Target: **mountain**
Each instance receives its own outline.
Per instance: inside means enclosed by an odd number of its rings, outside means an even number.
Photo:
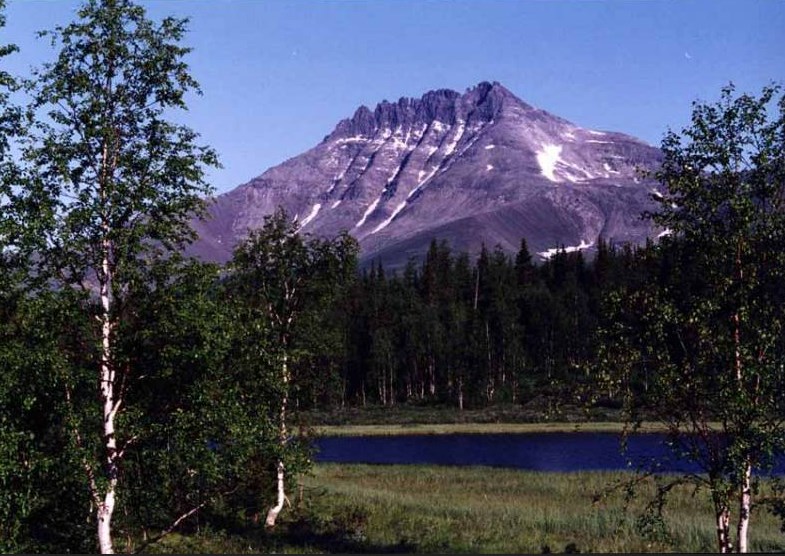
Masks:
[[[624,133],[588,130],[523,102],[500,84],[483,82],[463,94],[450,90],[429,91],[419,99],[403,98],[394,103],[382,101],[373,111],[362,105],[351,118],[343,120],[317,146],[268,170],[256,178],[215,199],[208,221],[194,223],[200,238],[191,248],[194,254],[220,262],[229,259],[232,247],[280,205],[297,220],[302,231],[326,237],[347,230],[360,241],[362,261],[381,260],[388,267],[401,267],[409,257],[423,256],[433,238],[446,239],[455,250],[477,253],[483,244],[515,252],[525,236],[531,251],[546,259],[562,245],[569,249],[591,249],[600,236],[609,241],[641,243],[658,232],[639,215],[652,206],[651,196],[657,185],[640,177],[638,169],[655,170],[661,162],[660,150]]]

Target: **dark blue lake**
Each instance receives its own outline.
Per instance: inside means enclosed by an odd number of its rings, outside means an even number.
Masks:
[[[561,472],[589,470],[631,470],[655,457],[661,462],[658,472],[700,472],[696,465],[679,459],[665,443],[665,436],[660,434],[638,434],[629,439],[627,452],[622,455],[618,433],[528,433],[524,434],[469,434],[348,437],[324,437],[316,440],[317,462],[392,464],[478,465]],[[785,469],[782,460],[774,471],[781,472]]]

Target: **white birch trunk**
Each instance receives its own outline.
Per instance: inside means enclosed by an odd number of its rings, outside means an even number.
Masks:
[[[269,509],[265,523],[267,527],[274,527],[276,523],[277,517],[282,510],[286,501],[285,490],[285,474],[284,465],[282,461],[277,462],[277,504]]]
[[[285,470],[283,461],[279,460],[277,464],[277,501],[275,505],[269,509],[265,523],[267,527],[274,527],[276,523],[277,517],[282,510],[286,501],[285,488]],[[279,431],[279,440],[283,449],[287,439],[286,414],[288,399],[288,390],[289,376],[287,362],[287,356],[285,351],[282,360],[282,370],[283,396],[281,401]]]
[[[746,464],[740,493],[739,515],[737,529],[737,552],[742,553],[748,552],[748,533],[750,518],[752,498],[751,479],[752,472],[751,465]]]
[[[115,489],[113,485],[107,492],[102,503],[98,508],[97,512],[98,526],[97,533],[98,535],[100,554],[114,554],[111,532],[111,520],[115,504]]]
[[[388,388],[389,403],[391,407],[395,405],[394,380],[393,366],[390,362],[389,371],[389,390]]]
[[[102,554],[114,553],[111,531],[111,521],[115,507],[118,472],[118,455],[114,425],[114,420],[119,404],[115,399],[115,375],[111,360],[112,325],[111,318],[111,291],[112,285],[109,261],[111,246],[108,240],[104,240],[103,246],[102,271],[103,275],[100,285],[100,293],[102,310],[101,319],[101,326],[102,347],[100,375],[101,382],[100,389],[103,408],[103,431],[105,447],[107,485],[103,498],[97,508],[97,532],[100,550]]]
[[[429,386],[429,392],[431,397],[435,396],[436,387],[435,380],[435,360],[432,354],[429,358],[428,372]]]
[[[752,493],[751,488],[751,466],[749,462],[745,462],[739,495],[739,513],[737,527],[737,533],[736,546],[737,552],[742,553],[748,552],[748,533],[750,517]],[[740,344],[741,346],[741,330],[740,315],[738,312],[733,315],[734,329],[735,361],[735,368],[738,387],[741,392],[744,388],[742,362]],[[741,246],[737,250],[737,258],[736,262],[738,269],[738,278],[740,282],[743,278],[740,258]]]
[[[487,375],[486,394],[486,398],[489,403],[493,401],[495,393],[495,379],[492,367],[492,358],[490,337],[489,330],[489,324],[486,320],[485,325],[486,338],[487,356]]]
[[[719,552],[722,553],[730,553],[730,545],[729,530],[730,518],[728,508],[723,508],[716,513],[716,529]]]

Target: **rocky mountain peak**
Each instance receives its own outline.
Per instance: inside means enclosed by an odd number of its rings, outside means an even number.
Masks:
[[[505,109],[512,106],[517,106],[525,110],[531,109],[531,107],[520,100],[507,89],[498,82],[489,83],[487,82],[482,82],[475,87],[468,90],[464,96],[466,103],[471,106],[476,118],[491,121],[499,119]]]
[[[347,229],[360,243],[363,260],[381,259],[390,266],[401,266],[409,256],[420,257],[433,239],[447,239],[455,249],[478,253],[482,244],[515,252],[524,236],[532,250],[545,259],[561,246],[575,250],[591,249],[598,239],[638,242],[657,235],[651,224],[640,219],[640,212],[649,208],[654,184],[640,179],[639,169],[656,169],[662,156],[659,150],[625,134],[583,128],[522,101],[498,82],[482,82],[462,93],[447,89],[430,90],[419,98],[400,98],[397,102],[381,101],[373,110],[361,105],[351,118],[343,119],[321,143],[222,196],[210,210],[215,220],[196,227],[202,238],[195,249],[212,259],[225,260],[232,247],[281,205],[305,232],[328,237]]]
[[[449,126],[455,125],[458,120],[492,121],[498,117],[506,103],[514,102],[527,109],[531,108],[517,98],[498,82],[481,82],[477,86],[467,89],[463,95],[451,89],[440,89],[427,92],[420,98],[401,97],[397,102],[383,101],[377,104],[373,111],[364,105],[358,108],[353,116],[338,123],[335,130],[324,139],[358,136],[372,137],[381,129],[411,128],[436,121]]]

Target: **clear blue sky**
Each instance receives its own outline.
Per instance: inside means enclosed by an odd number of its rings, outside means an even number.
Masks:
[[[657,145],[668,127],[680,129],[688,123],[692,100],[716,100],[721,87],[732,80],[743,91],[755,92],[771,81],[785,82],[785,2],[780,0],[535,0],[153,0],[141,2],[155,19],[170,14],[192,19],[187,43],[194,48],[190,61],[193,74],[202,84],[204,96],[193,100],[186,122],[220,153],[224,169],[211,172],[211,181],[220,193],[245,182],[270,167],[317,144],[341,118],[350,116],[361,103],[372,107],[382,99],[395,100],[402,96],[419,96],[430,89],[449,88],[461,91],[483,80],[498,81],[527,102],[586,127],[627,132]],[[17,74],[53,56],[47,42],[35,39],[33,32],[71,21],[79,2],[68,0],[9,0],[2,42],[14,42],[23,50],[8,64]]]

